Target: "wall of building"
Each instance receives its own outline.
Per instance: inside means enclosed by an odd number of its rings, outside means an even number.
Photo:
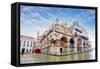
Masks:
[[[19,37],[21,38],[20,41],[21,42],[20,45],[20,53],[32,53],[33,52],[34,44],[34,38],[32,37],[24,36]]]

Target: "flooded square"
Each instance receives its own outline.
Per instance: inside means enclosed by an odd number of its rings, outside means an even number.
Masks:
[[[54,55],[42,54],[34,54],[36,53],[32,54],[28,54],[20,55],[20,62],[21,64],[34,63],[40,63],[51,62],[55,62],[68,61],[72,61],[85,60],[91,60],[95,59],[95,55],[92,55],[95,53],[93,49],[92,51],[81,53],[74,54],[66,55],[58,56]]]

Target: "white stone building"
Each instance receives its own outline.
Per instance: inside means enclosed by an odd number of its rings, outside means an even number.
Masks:
[[[20,53],[23,53],[21,54],[26,53],[32,53],[34,49],[35,39],[32,37],[21,35],[20,38]]]

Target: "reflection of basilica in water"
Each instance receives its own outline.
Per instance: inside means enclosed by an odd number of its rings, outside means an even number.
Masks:
[[[32,49],[32,54],[33,52],[38,53],[42,52],[41,53],[56,55],[60,55],[71,54],[76,53],[89,51],[90,49],[90,45],[91,47],[87,32],[83,27],[78,21],[74,21],[74,22],[70,24],[71,23],[66,23],[66,22],[64,23],[60,21],[57,19],[56,20],[53,24],[52,24],[50,28],[41,35],[43,36],[40,36],[38,32],[37,36],[37,40],[35,41],[34,39]],[[23,48],[23,47],[24,46],[20,47]]]

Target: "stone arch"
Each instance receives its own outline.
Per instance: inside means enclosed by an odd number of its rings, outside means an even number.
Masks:
[[[72,36],[69,41],[71,44],[74,44],[75,42],[74,38]]]
[[[77,44],[78,46],[82,44],[82,40],[79,36],[77,39]]]
[[[86,42],[84,40],[83,45],[84,49],[86,46]]]
[[[60,44],[63,48],[65,45],[65,43],[68,43],[68,38],[66,36],[62,36],[60,39]]]
[[[62,36],[60,39],[61,42],[68,43],[68,38],[66,36]]]

